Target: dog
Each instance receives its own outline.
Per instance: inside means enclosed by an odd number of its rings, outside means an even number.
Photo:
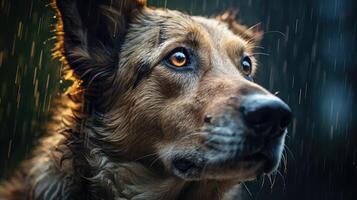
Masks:
[[[293,117],[287,104],[252,80],[257,67],[253,52],[263,35],[257,26],[248,28],[235,20],[235,12],[229,11],[215,18],[192,16],[173,10],[148,7],[145,0],[54,0],[52,4],[58,20],[56,27],[57,42],[52,54],[65,65],[65,76],[73,82],[71,89],[56,103],[57,107],[52,121],[48,126],[48,136],[41,140],[31,159],[24,162],[14,176],[0,186],[0,199],[13,200],[99,199],[114,200],[134,199],[138,200],[191,199],[214,200],[239,198],[239,187],[241,183],[272,172],[277,169],[281,159],[287,127]]]

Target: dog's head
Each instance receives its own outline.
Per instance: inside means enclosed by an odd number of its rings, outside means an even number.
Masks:
[[[186,180],[201,179],[226,179],[247,180],[272,171],[278,166],[282,151],[287,127],[291,119],[290,109],[283,101],[252,81],[252,77],[256,69],[256,64],[253,51],[262,34],[253,27],[249,29],[237,23],[231,11],[216,18],[193,17],[173,10],[147,8],[143,0],[57,0],[55,3],[60,19],[57,26],[59,42],[57,48],[57,52],[74,73],[74,77],[81,82],[87,104],[92,108],[89,114],[94,117],[91,129],[96,140],[103,143],[102,149],[115,156],[135,160],[153,156],[151,164],[158,162],[162,163],[168,171]]]

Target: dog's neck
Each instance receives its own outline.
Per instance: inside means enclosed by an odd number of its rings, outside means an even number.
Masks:
[[[205,181],[185,181],[172,175],[157,174],[154,169],[150,169],[137,162],[119,163],[108,162],[104,157],[103,164],[100,169],[94,170],[100,172],[100,174],[94,174],[92,181],[96,184],[94,188],[89,188],[92,194],[107,192],[116,199],[134,199],[157,200],[164,200],[168,199],[177,200],[190,200],[196,199],[213,200],[232,199],[237,197],[236,193],[230,194],[231,190],[238,191],[235,187],[237,184],[231,181],[217,181],[213,180]]]
[[[177,199],[192,199],[223,200],[236,199],[239,185],[232,183],[234,182],[228,181],[221,181],[211,180],[209,181],[202,181],[192,182],[186,183],[186,186],[181,192]]]
[[[214,200],[231,199],[229,192],[235,185],[229,181],[217,181],[213,180],[207,181],[196,181],[188,182],[173,176],[157,176],[148,172],[144,169],[140,169],[137,164],[128,164],[121,174],[123,174],[122,180],[118,180],[124,184],[122,190],[118,193],[126,192],[130,199],[134,199],[159,200],[173,199],[180,200]],[[132,169],[126,168],[128,167],[132,167]]]

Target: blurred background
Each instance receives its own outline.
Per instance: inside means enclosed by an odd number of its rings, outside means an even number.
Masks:
[[[239,9],[240,13],[238,19],[243,23],[249,25],[260,23],[265,32],[259,57],[260,65],[256,81],[273,92],[279,92],[279,96],[289,103],[293,110],[295,118],[289,130],[286,148],[287,165],[282,165],[277,175],[244,184],[245,200],[259,199],[264,200],[299,200],[303,199],[322,200],[351,200],[357,198],[357,97],[357,1],[351,0],[169,0],[149,0],[149,5],[177,9],[193,15],[214,16],[228,9]],[[53,46],[53,35],[54,14],[48,5],[50,0],[25,0],[21,1],[9,0],[0,0],[0,178],[8,177],[20,161],[30,156],[32,147],[36,144],[36,139],[44,133],[43,128],[49,117],[49,110],[53,99],[65,89],[60,73],[61,64],[51,58],[50,50]]]

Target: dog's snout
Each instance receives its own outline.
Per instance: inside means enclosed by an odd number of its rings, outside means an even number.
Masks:
[[[248,127],[253,128],[261,132],[275,128],[285,129],[291,122],[292,116],[291,110],[288,105],[278,98],[274,96],[270,95],[252,95],[245,98],[242,102],[240,108],[245,122]]]

